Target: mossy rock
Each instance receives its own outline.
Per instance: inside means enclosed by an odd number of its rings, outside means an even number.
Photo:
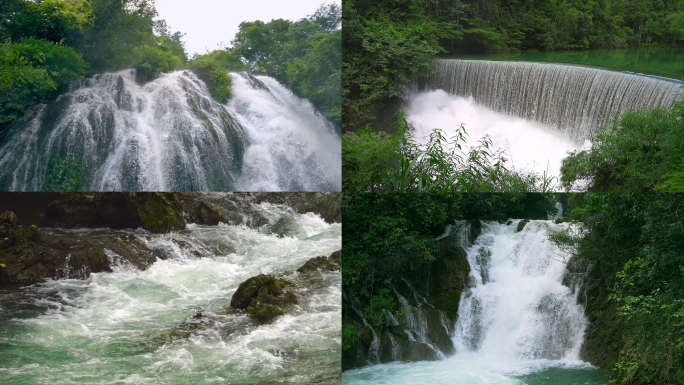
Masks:
[[[6,211],[1,214],[0,215],[0,225],[4,226],[7,228],[16,228],[16,227],[18,223],[18,219],[14,212],[10,211]]]
[[[228,224],[229,222],[226,218],[222,213],[220,208],[212,203],[206,202],[200,202],[195,208],[192,213],[191,217],[194,223],[212,226],[216,226],[221,222]]]
[[[84,194],[62,193],[60,199],[51,203],[45,215],[45,222],[47,227],[78,228],[92,228],[107,227],[113,229],[144,228],[154,233],[164,233],[172,231],[185,229],[185,221],[183,217],[182,207],[174,195],[169,193],[102,193]]]
[[[516,230],[516,232],[520,232],[523,231],[524,227],[531,221],[527,219],[520,221]]]
[[[231,307],[237,309],[246,310],[251,317],[262,323],[271,322],[277,317],[285,313],[289,306],[297,303],[297,297],[291,292],[285,291],[286,287],[293,284],[284,279],[278,279],[269,275],[261,275],[251,278],[241,284],[231,299]]]
[[[302,273],[309,273],[320,270],[323,271],[341,271],[341,251],[337,251],[328,257],[321,256],[313,258],[309,260],[301,267],[296,271]]]

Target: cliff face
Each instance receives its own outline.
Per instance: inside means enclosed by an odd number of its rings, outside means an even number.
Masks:
[[[458,225],[448,227],[444,235],[434,240],[439,250],[434,261],[422,264],[417,270],[404,271],[401,275],[386,281],[381,289],[389,289],[389,294],[397,305],[394,312],[384,311],[384,320],[381,326],[372,326],[362,318],[364,305],[345,303],[342,309],[352,309],[352,311],[343,311],[343,327],[353,326],[357,332],[357,338],[353,338],[349,347],[343,351],[343,370],[379,363],[385,363],[395,361],[412,361],[435,360],[451,355],[455,352],[451,338],[456,321],[461,294],[471,285],[469,278],[470,269],[465,250],[479,235],[481,226],[479,221],[461,221]]]

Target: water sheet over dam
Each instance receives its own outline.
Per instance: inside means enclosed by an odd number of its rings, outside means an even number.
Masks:
[[[434,73],[420,78],[413,85],[414,92],[440,89],[455,96],[471,97],[479,104],[500,113],[537,122],[556,131],[577,144],[583,143],[595,129],[604,124],[609,119],[618,117],[627,112],[643,108],[666,107],[682,95],[682,82],[581,66],[543,63],[499,61],[438,59],[433,62]]]

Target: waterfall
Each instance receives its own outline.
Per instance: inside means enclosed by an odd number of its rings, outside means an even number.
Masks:
[[[565,263],[567,256],[548,240],[549,232],[566,229],[570,224],[555,224],[551,220],[530,222],[518,233],[519,220],[513,220],[509,225],[483,221],[481,235],[466,249],[473,286],[462,293],[456,322],[451,322],[440,312],[439,322],[451,335],[457,352],[452,356],[434,361],[412,362],[398,362],[345,371],[342,376],[342,383],[352,385],[369,385],[381,383],[405,385],[423,384],[440,385],[458,384],[471,385],[526,385],[541,384],[572,385],[578,384],[599,385],[607,382],[599,370],[580,360],[579,354],[588,322],[577,300],[582,274],[570,278]],[[419,321],[412,312],[403,312],[404,317],[415,317],[405,324],[410,325],[406,333],[413,336],[421,334]],[[409,300],[394,290],[402,307],[412,307]],[[462,228],[458,223],[446,230],[447,234],[460,234]],[[390,343],[394,342],[393,334],[388,334]],[[564,278],[573,289],[563,285]],[[420,296],[415,295],[416,302],[420,303]]]
[[[554,224],[550,221],[533,221],[527,224],[520,233],[516,232],[519,220],[509,225],[488,222],[483,225],[483,233],[468,251],[468,259],[473,269],[471,273],[474,282],[479,283],[468,293],[464,293],[460,305],[454,340],[458,352],[474,352],[484,359],[525,361],[534,360],[565,360],[578,361],[587,321],[582,308],[577,301],[578,290],[574,291],[562,284],[563,277],[568,273],[564,261],[566,256],[548,240],[549,231],[567,228],[568,224]],[[482,254],[489,256],[484,264]]]
[[[500,113],[538,122],[559,132],[577,144],[582,144],[594,130],[602,125],[610,118],[616,118],[627,112],[643,108],[666,107],[682,95],[682,83],[660,78],[579,66],[525,62],[438,59],[434,61],[432,74],[419,78],[411,87],[414,92],[441,89],[453,95],[472,98],[478,103]]]
[[[84,191],[340,191],[340,186],[341,141],[333,126],[306,100],[299,98],[271,77],[231,72],[232,84],[231,97],[226,104],[219,103],[211,97],[204,83],[189,71],[172,72],[144,85],[136,84],[134,69],[114,73],[106,73],[74,83],[69,91],[48,104],[37,106],[26,118],[12,126],[0,141],[0,190],[39,191],[53,188],[60,172],[70,173],[77,189]]]

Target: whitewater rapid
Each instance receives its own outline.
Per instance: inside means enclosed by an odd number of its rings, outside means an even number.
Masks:
[[[506,224],[484,221],[481,234],[474,243],[466,248],[472,286],[462,293],[456,324],[449,328],[456,352],[453,356],[435,361],[377,365],[343,372],[343,384],[454,384],[465,385],[524,384],[531,385],[552,383],[556,385],[581,384],[599,385],[605,382],[598,370],[580,359],[580,350],[588,323],[582,306],[578,303],[579,281],[567,280],[571,287],[563,284],[567,271],[565,264],[569,257],[548,240],[549,232],[567,229],[570,224],[555,224],[551,221],[531,221],[518,233],[519,219]]]
[[[341,346],[341,277],[339,272],[325,273],[302,288],[299,304],[293,312],[279,318],[272,324],[258,325],[245,315],[226,313],[224,309],[241,282],[260,273],[297,279],[296,270],[312,257],[331,254],[341,248],[341,224],[328,224],[315,214],[297,214],[282,206],[262,204],[256,210],[268,222],[257,226],[209,226],[189,225],[187,230],[161,235],[153,235],[142,231],[80,230],[42,230],[51,236],[84,237],[97,244],[122,232],[145,244],[159,259],[143,272],[107,249],[114,272],[93,274],[86,280],[52,280],[0,296],[0,345],[3,349],[0,364],[0,383],[5,384],[153,384],[200,384],[298,382],[339,382]],[[201,327],[191,317],[202,312]]]
[[[232,84],[231,97],[224,105],[211,97],[205,84],[189,71],[178,71],[166,74],[144,85],[136,83],[134,69],[113,73],[105,73],[72,84],[70,91],[61,95],[54,101],[35,107],[29,115],[9,129],[0,140],[0,190],[21,191],[63,190],[60,168],[66,170],[70,181],[81,191],[341,191],[341,140],[334,128],[306,99],[299,98],[274,79],[245,73],[231,73]]]

